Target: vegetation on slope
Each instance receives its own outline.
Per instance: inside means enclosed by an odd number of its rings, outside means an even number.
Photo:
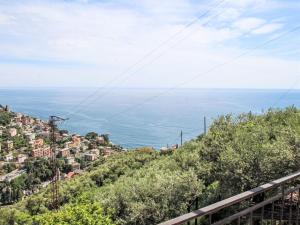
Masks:
[[[116,224],[154,224],[185,213],[189,205],[198,196],[201,202],[200,206],[206,205],[290,173],[299,169],[300,157],[300,111],[293,107],[283,110],[271,110],[262,115],[245,114],[235,117],[229,115],[219,117],[212,125],[207,135],[201,136],[194,140],[188,142],[174,154],[166,155],[146,149],[119,154],[101,164],[82,176],[68,182],[63,183],[62,190],[63,195],[62,210],[56,213],[49,210],[50,206],[49,202],[50,192],[46,191],[35,196],[30,197],[10,208],[2,209],[0,213],[0,224],[9,224],[8,221],[12,221],[16,224],[27,224],[18,221],[18,217],[27,217],[31,219],[26,223],[30,224],[42,217],[52,222],[60,213],[66,213],[68,218],[72,218],[72,213],[67,211],[68,207],[78,207],[96,204],[101,208],[99,215],[109,222],[108,216]]]
[[[0,126],[6,126],[10,123],[11,119],[12,116],[10,112],[2,111],[0,111]]]

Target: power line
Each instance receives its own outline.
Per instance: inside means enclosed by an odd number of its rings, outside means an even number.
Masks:
[[[181,42],[183,41],[193,33],[194,32],[190,32],[189,34],[184,37],[185,38],[180,39],[163,51],[161,52],[149,61],[143,64],[142,64],[134,70],[127,74],[123,74],[126,76],[122,77],[122,76],[117,79],[119,79],[119,83],[123,83],[129,79],[132,75],[136,74],[141,71],[147,66],[151,65],[163,56],[164,56],[166,52],[172,49],[176,46]],[[102,99],[110,93],[112,93],[110,92],[116,88],[116,87],[111,86],[110,90],[109,88],[108,90],[109,86],[110,85],[106,85],[104,91],[101,96],[98,97],[96,92],[93,96],[92,94],[89,99],[86,99],[86,101],[82,103],[85,103],[89,104],[88,102],[92,103],[93,101]],[[70,114],[66,115],[68,116],[73,115],[84,110],[84,108],[78,108],[78,109]],[[207,21],[204,25],[203,23],[204,26],[208,24]],[[225,12],[221,12],[219,15]],[[110,82],[109,84],[110,84],[114,82]]]
[[[136,73],[141,71],[145,66],[148,66],[152,64],[158,59],[162,57],[167,51],[173,48],[179,43],[183,41],[189,37],[194,31],[192,31],[182,38],[178,40],[172,45],[170,46],[150,61],[143,64],[135,70],[134,70],[126,76],[121,79],[120,82],[124,82],[128,80],[131,76],[131,75],[136,74]],[[92,102],[97,99],[97,100],[101,99],[111,92],[111,90],[115,88],[111,87],[113,88],[109,89],[105,92],[98,98],[97,97],[92,95],[90,101]],[[212,17],[201,26],[205,26],[207,25],[216,18],[226,12],[225,10],[222,11]],[[72,114],[74,115],[75,114],[84,110],[84,108],[77,108],[79,109],[75,111],[70,114],[68,114],[68,116]],[[245,36],[249,34],[254,30],[258,28],[255,28],[255,29],[248,31],[242,34],[241,37]],[[221,1],[215,6],[218,6],[224,2],[225,1]],[[108,86],[110,85],[106,85],[106,87]],[[98,92],[98,90],[95,91]],[[196,20],[197,21],[199,18]],[[97,94],[96,92],[95,95]],[[89,100],[88,98],[87,101]]]
[[[245,55],[249,53],[247,52],[246,54],[242,54],[232,60],[235,61],[239,58],[240,58]],[[271,42],[276,40],[282,37],[280,36],[281,37],[277,37],[270,40],[267,42]],[[226,65],[220,64],[219,67],[222,67]],[[254,49],[249,50],[252,51],[258,48],[254,48]],[[268,44],[269,43],[265,43],[261,46]],[[226,62],[225,64],[232,63],[230,62]],[[210,71],[206,72],[208,73],[212,72]],[[287,33],[291,32],[293,31],[290,31]],[[286,36],[284,35],[286,34],[282,35],[282,36]],[[182,84],[179,86],[183,85],[185,84]],[[250,31],[251,32],[246,32],[248,33],[252,32]],[[177,87],[178,86],[174,87],[177,88]],[[158,95],[161,96],[161,94]],[[175,88],[170,88],[173,89]],[[261,47],[260,45],[259,47]],[[136,70],[135,72],[137,72]],[[185,81],[184,83],[186,83]]]
[[[271,108],[277,107],[280,102],[284,99],[285,99],[288,94],[293,90],[295,89],[295,88],[298,84],[300,80],[300,78],[298,78],[290,87],[290,88],[285,91],[272,105]]]
[[[133,109],[141,106],[148,102],[149,102],[177,88],[179,88],[201,77],[205,76],[214,71],[234,62],[248,54],[254,51],[267,45],[272,42],[276,41],[282,38],[288,34],[295,32],[300,29],[300,25],[299,25],[283,33],[282,34],[270,39],[263,43],[258,45],[253,48],[242,53],[234,57],[229,60],[222,63],[213,67],[206,71],[202,73],[198,74],[189,80],[187,80],[177,85],[162,92],[157,95],[152,96],[146,99],[142,102],[126,109],[109,117],[109,119],[113,119],[117,116],[127,112]]]
[[[197,22],[198,22],[200,18],[202,18],[206,16],[214,9],[220,6],[226,0],[221,0],[216,4],[196,18],[185,25],[183,28],[176,32],[167,39],[151,50],[133,64],[116,76],[105,85],[105,86],[98,88],[92,93],[85,98],[80,101],[77,105],[73,107],[67,115],[68,116],[73,115],[77,108],[81,106],[81,105],[92,97],[97,94],[100,89],[109,87],[111,84],[115,82],[115,78],[119,79],[121,77],[129,72],[146,59],[153,55],[159,49],[167,44],[174,39],[180,34],[184,32],[185,30],[193,25]]]

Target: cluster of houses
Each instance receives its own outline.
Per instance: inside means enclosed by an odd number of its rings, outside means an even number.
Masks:
[[[11,116],[11,120],[8,126],[0,126],[0,170],[6,164],[13,163],[21,170],[26,160],[34,160],[38,158],[51,158],[53,154],[53,150],[49,144],[51,128],[47,122],[18,113],[10,112],[8,106],[4,107],[0,107],[0,112],[3,111],[9,112]],[[57,140],[60,144],[55,149],[55,156],[64,160],[66,164],[71,165],[72,172],[80,171],[81,164],[77,161],[82,161],[91,162],[96,160],[100,157],[108,157],[115,152],[111,147],[109,147],[102,136],[98,136],[92,140],[87,140],[84,136],[67,134],[68,132],[57,131],[55,134]],[[15,142],[22,140],[21,146]]]

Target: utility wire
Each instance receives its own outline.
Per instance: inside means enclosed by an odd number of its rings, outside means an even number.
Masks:
[[[287,97],[288,94],[294,90],[297,86],[300,80],[300,76],[295,82],[294,81],[290,88],[285,91],[272,105],[271,108],[273,108],[277,107],[280,102]]]
[[[121,84],[128,80],[131,76],[141,71],[147,66],[152,65],[152,64],[163,56],[164,56],[166,52],[172,49],[180,43],[188,38],[194,31],[192,31],[182,38],[177,41],[172,45],[167,48],[159,54],[157,55],[151,60],[145,63],[138,67],[137,68],[136,70],[132,70],[130,73],[126,74],[123,75],[126,75],[122,78],[123,77],[118,77],[121,78],[119,81]],[[89,102],[93,102],[97,99],[98,100],[102,99],[106,96],[113,90],[117,87],[110,86],[112,87],[109,90],[107,86],[106,89],[107,87],[107,91],[104,91],[101,96],[98,97],[96,92],[94,96],[90,96],[90,99],[87,99],[85,103]],[[208,21],[203,24],[202,25],[202,26],[206,26],[210,22],[216,17],[219,16],[225,12],[223,11],[216,15]],[[79,109],[75,111],[70,114],[71,115],[73,115],[83,111],[85,109],[83,108],[77,108]]]
[[[276,40],[282,37],[280,36],[281,37],[277,37],[270,40],[267,42],[271,42]],[[238,55],[240,56],[236,58],[239,58],[245,54],[241,54],[243,55]],[[138,72],[141,68],[140,68],[136,71],[134,72]],[[251,33],[251,32],[252,31],[248,32],[245,34]],[[222,64],[220,65],[219,66],[223,67],[221,66],[225,66]],[[255,50],[256,48],[255,49],[251,49],[251,51]],[[236,60],[238,60],[234,58],[234,62]],[[182,127],[177,127],[180,128],[185,129]],[[264,43],[264,45],[266,44],[268,43]],[[220,15],[219,13],[217,16]],[[286,35],[281,35],[284,36]],[[260,45],[259,47],[261,47]],[[298,29],[298,28],[297,27],[297,29]],[[289,32],[288,31],[288,33],[289,33]],[[185,38],[184,37],[184,39],[185,39]],[[247,52],[247,54],[248,54],[248,53]],[[227,64],[227,63],[226,62],[226,64]],[[210,72],[211,72],[211,71],[210,70]],[[189,82],[190,82],[190,81],[189,80]],[[176,87],[177,87],[177,86],[176,85]],[[172,89],[173,89],[173,88],[172,87]],[[160,96],[160,95],[159,94],[159,96]],[[156,97],[156,96],[155,95],[155,97]],[[170,127],[170,126],[169,125],[169,127]],[[174,126],[174,128],[175,128],[175,127]]]
[[[243,57],[254,51],[267,45],[284,37],[289,34],[297,31],[300,29],[300,25],[297,26],[283,33],[282,34],[270,39],[263,43],[258,45],[253,48],[242,53],[234,57],[229,60],[222,63],[213,67],[206,71],[202,73],[198,74],[189,80],[183,82],[158,94],[153,96],[146,99],[142,102],[126,109],[109,117],[109,119],[112,119],[135,108],[139,107],[145,104],[146,103],[151,101],[171,91],[172,90],[179,88],[201,77],[203,77],[214,71],[234,62]]]
[[[212,10],[220,6],[226,0],[221,0],[216,4],[206,11],[188,23],[181,29],[176,32],[167,39],[159,44],[158,46],[151,50],[138,60],[132,65],[130,66],[124,71],[117,75],[104,86],[98,88],[92,93],[85,98],[81,100],[78,104],[74,106],[66,116],[68,116],[73,115],[77,108],[79,107],[89,99],[98,93],[102,88],[106,88],[108,87],[115,82],[115,78],[119,78],[125,75],[129,72],[146,59],[153,55],[156,52],[186,30],[188,28],[195,24],[195,23],[199,21],[199,19],[204,17],[208,15]]]
[[[219,68],[219,67],[223,67],[228,64],[233,62],[255,50],[268,44],[281,38],[289,33],[293,32],[299,29],[300,26],[298,26],[288,31],[269,40],[245,52],[230,60],[220,64],[213,68],[212,68],[204,73],[199,74],[192,79],[193,80],[186,81],[176,86],[158,94],[147,99],[143,102],[137,105],[136,107],[143,105],[147,102],[151,101],[156,98],[159,97],[168,92],[194,80],[199,78],[201,75],[203,76]],[[198,129],[190,128],[188,127],[164,125],[160,124],[162,125],[150,125],[148,126],[164,128],[169,129],[167,128],[181,129],[185,130],[187,134],[192,134],[192,133],[197,131],[202,132]],[[111,119],[120,114],[128,111],[135,107],[130,107],[131,108],[126,110],[119,113],[112,116]],[[252,32],[252,30],[250,30],[243,34],[242,36],[246,35]]]
[[[188,38],[191,34],[195,32],[196,31],[192,31],[182,38],[176,41],[174,44],[170,46],[150,61],[144,64],[143,64],[135,70],[134,70],[122,79],[121,78],[120,82],[123,83],[128,80],[131,76],[131,75],[136,74],[136,73],[141,71],[145,66],[148,66],[152,64],[160,58],[169,50],[173,48],[180,43]],[[94,96],[90,96],[92,99],[90,99],[90,102],[101,99],[111,92],[111,90],[114,89],[113,87],[106,92],[104,92],[98,99],[96,95],[92,98]],[[222,11],[212,17],[201,26],[205,26],[207,25],[216,18],[226,12],[225,10]],[[72,111],[72,116],[73,115],[83,111],[85,109],[83,108],[82,107],[77,110],[73,112]],[[240,37],[246,36],[246,35],[250,34],[253,30],[257,29],[256,27],[255,29],[247,31],[248,32],[243,33]],[[221,1],[218,5],[218,6],[222,3],[225,1]],[[69,114],[67,115],[71,115],[71,114]]]

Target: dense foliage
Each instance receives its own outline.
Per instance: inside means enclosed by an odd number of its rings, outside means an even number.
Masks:
[[[147,148],[118,154],[96,165],[83,175],[62,184],[61,192],[62,196],[62,209],[56,213],[50,211],[50,191],[46,190],[36,195],[30,197],[10,208],[0,210],[0,224],[9,224],[12,220],[18,224],[32,224],[32,220],[42,218],[50,223],[57,218],[67,218],[69,222],[76,216],[68,209],[78,207],[78,210],[89,210],[84,206],[96,204],[101,206],[99,216],[109,215],[114,223],[131,225],[138,224],[155,224],[186,212],[189,205],[196,197],[200,197],[200,206],[206,205],[290,173],[299,169],[300,157],[300,111],[293,107],[282,110],[271,110],[262,115],[244,114],[237,117],[229,115],[220,117],[212,124],[208,133],[188,142],[177,151],[170,154],[163,154]],[[25,223],[20,223],[17,218],[30,219]],[[64,224],[64,220],[56,220]],[[108,219],[107,224],[113,223]],[[13,213],[8,215],[8,211]]]
[[[25,213],[19,212],[15,210],[7,209],[3,209],[1,212],[0,223],[3,224],[13,225],[16,224],[23,224],[46,225],[58,225],[56,224],[63,225],[113,225],[112,220],[107,216],[103,214],[103,210],[98,203],[93,203],[85,204],[81,203],[79,204],[74,204],[65,206],[61,208],[58,212],[54,211],[35,216],[31,216]]]
[[[5,126],[9,125],[9,124],[11,120],[12,116],[10,112],[2,111],[0,111],[0,126]]]
[[[32,161],[29,160],[25,162],[24,171],[27,172],[13,180],[0,183],[0,204],[4,205],[14,203],[18,201],[23,197],[25,191],[30,194],[37,191],[38,189],[44,182],[47,183],[52,179],[53,175],[52,166],[49,160],[42,158],[37,158],[36,160]],[[60,171],[65,172],[69,172],[69,168],[67,164],[62,160],[57,160],[57,164]],[[4,164],[3,169],[10,172],[16,168],[15,163]]]

